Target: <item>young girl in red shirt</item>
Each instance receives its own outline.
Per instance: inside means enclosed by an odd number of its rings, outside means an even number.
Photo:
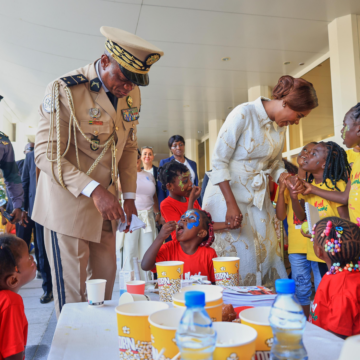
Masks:
[[[25,357],[25,348],[27,340],[28,328],[28,323],[25,314],[23,301],[20,295],[17,294],[21,287],[33,280],[36,275],[36,265],[33,257],[29,254],[27,245],[25,241],[15,236],[7,234],[0,236],[0,340],[0,359],[23,360]]]
[[[325,261],[328,267],[328,272],[322,279],[316,293],[310,312],[309,321],[316,325],[329,331],[342,338],[360,334],[360,263],[359,259],[360,253],[360,229],[357,225],[347,220],[336,217],[328,217],[319,221],[312,230],[314,249],[316,256]]]
[[[169,191],[169,196],[161,202],[160,207],[161,214],[166,222],[173,221],[179,221],[180,218],[187,210],[192,208],[202,210],[197,200],[201,192],[201,188],[193,185],[190,178],[190,173],[187,167],[183,164],[174,160],[167,163],[158,170],[158,179],[162,184],[162,188]],[[213,227],[215,231],[228,229],[228,226],[225,222],[216,222]],[[239,228],[241,224],[240,218],[236,218],[236,228]],[[176,233],[174,230],[171,234],[172,241],[176,239]]]
[[[155,263],[165,261],[184,261],[184,274],[189,273],[192,275],[200,274],[206,276],[211,282],[215,283],[214,271],[212,259],[217,257],[215,250],[209,246],[214,242],[213,222],[209,213],[198,209],[192,209],[183,214],[178,222],[172,221],[167,222],[163,227],[152,245],[148,249],[143,258],[141,265],[142,269],[146,271],[150,270],[154,271]],[[176,234],[176,240],[164,243],[165,240],[174,230]]]

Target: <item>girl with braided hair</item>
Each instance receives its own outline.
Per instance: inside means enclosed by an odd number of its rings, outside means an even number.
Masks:
[[[146,271],[151,270],[155,272],[155,263],[165,261],[184,261],[184,274],[196,275],[200,273],[208,278],[212,283],[215,283],[214,269],[212,259],[217,257],[215,250],[210,247],[214,240],[214,235],[213,222],[210,214],[204,211],[197,209],[190,209],[183,214],[178,222],[172,221],[167,222],[162,228],[159,234],[144,256],[141,265],[142,269]],[[175,229],[176,233],[176,240],[171,241],[164,244],[164,242],[167,238]]]
[[[360,197],[358,193],[360,189],[360,156],[354,161],[351,172],[350,180],[347,184],[346,188],[340,191],[324,191],[324,189],[318,188],[312,184],[304,184],[306,188],[304,194],[308,195],[309,194],[318,196],[333,202],[336,202],[341,204],[348,205],[348,209],[351,222],[358,224],[360,221]],[[341,131],[344,145],[349,148],[355,148],[360,145],[360,103],[359,103],[353,107],[346,113],[343,123],[343,127]],[[347,176],[347,172],[346,174],[343,176]]]
[[[345,190],[350,174],[351,169],[348,163],[346,153],[340,146],[333,142],[322,142],[318,143],[312,143],[305,146],[304,149],[309,148],[310,151],[302,152],[302,168],[307,174],[307,182],[310,183],[312,188],[322,189],[322,193],[339,193]],[[327,200],[326,197],[321,197],[314,194],[303,195],[304,201],[316,207],[319,212],[320,218],[334,216],[348,219],[349,215],[347,207],[340,203]],[[300,221],[304,221],[306,218],[305,210],[297,200],[299,195],[287,184],[291,196],[293,209],[295,214]],[[312,261],[320,261],[313,252],[313,248],[308,241],[308,247],[307,258]],[[310,234],[302,234],[310,239]]]
[[[316,224],[312,232],[314,249],[316,255],[326,263],[329,271],[323,278],[316,293],[308,320],[312,323],[343,338],[354,335],[360,334],[360,263],[359,259],[360,253],[360,230],[357,225],[349,221],[335,217],[329,217],[321,220]]]
[[[36,275],[36,266],[33,256],[29,255],[27,245],[25,241],[12,235],[0,235],[0,340],[0,359],[24,360],[25,356],[25,348],[27,340],[28,324],[25,314],[23,301],[20,295],[17,294],[21,287],[34,279]]]

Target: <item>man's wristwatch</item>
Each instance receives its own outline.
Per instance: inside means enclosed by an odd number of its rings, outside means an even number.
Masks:
[[[160,214],[161,214],[160,210],[159,212],[155,213],[155,217]]]

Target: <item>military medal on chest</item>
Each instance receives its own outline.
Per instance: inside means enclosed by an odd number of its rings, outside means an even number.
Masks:
[[[100,108],[90,108],[89,113],[89,114],[92,119],[90,120],[89,121],[89,125],[103,125],[103,121],[97,119],[101,116]]]

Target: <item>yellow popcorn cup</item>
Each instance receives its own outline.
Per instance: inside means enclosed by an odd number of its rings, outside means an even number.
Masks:
[[[221,322],[222,320],[222,307],[223,303],[213,306],[205,306],[205,311],[206,311],[213,322]],[[174,308],[181,308],[185,309],[185,304],[183,304],[179,305],[174,302],[173,304]]]
[[[181,281],[183,272],[184,262],[178,261],[167,261],[163,262],[155,263],[157,272],[160,301],[167,302],[172,302],[172,295],[178,293],[181,289]]]
[[[219,257],[212,259],[213,261],[215,276],[216,285],[225,286],[240,286],[239,275],[239,270],[240,258],[236,257]]]
[[[272,346],[273,340],[273,335],[268,318],[270,313],[271,307],[256,307],[244,310],[240,312],[239,317],[241,321],[241,324],[247,325],[251,327],[257,331],[258,335],[256,342],[256,352],[269,352]]]
[[[223,302],[222,297],[222,292],[216,291],[217,292],[202,291],[205,293],[205,300],[206,306],[209,306],[222,305]],[[185,306],[185,292],[190,291],[201,291],[203,290],[197,289],[198,290],[192,289],[191,289],[184,291],[185,287],[181,290],[183,291],[173,295],[173,304],[176,305],[181,306]]]
[[[158,359],[158,356],[161,350],[165,348],[163,355],[165,359],[162,356],[162,360],[169,360],[173,358],[179,351],[175,339],[175,334],[181,319],[186,308],[172,308],[156,312],[149,316],[148,320],[150,324],[152,347],[152,356],[154,360]]]
[[[213,327],[217,333],[217,344],[213,356],[213,360],[250,360],[254,359],[256,344],[257,332],[248,326],[236,323],[222,322],[213,323]]]
[[[146,360],[152,360],[151,351],[151,339],[150,326],[148,320],[149,315],[158,311],[168,309],[168,305],[162,302],[144,301],[138,301],[117,306],[115,310],[117,314],[117,318],[119,342],[119,358],[125,360],[135,360],[139,359]]]

